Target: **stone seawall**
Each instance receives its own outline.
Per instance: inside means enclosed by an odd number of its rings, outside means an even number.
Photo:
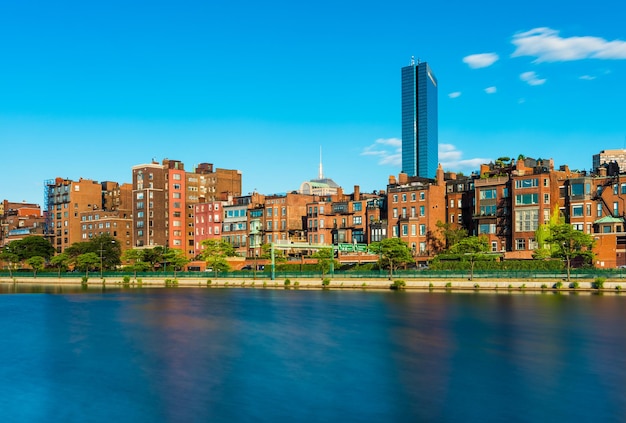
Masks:
[[[326,286],[320,278],[296,278],[271,280],[267,279],[241,278],[161,278],[157,277],[132,279],[125,284],[122,277],[108,277],[104,279],[94,277],[88,279],[87,286],[154,287],[189,287],[220,288],[230,287],[249,288],[267,288],[318,289],[322,288],[333,289],[389,289],[395,283],[400,280],[404,282],[402,288],[409,290],[427,290],[431,289],[442,290],[486,291],[508,292],[513,291],[541,291],[558,289],[564,291],[598,291],[595,282],[591,280],[570,282],[558,280],[508,280],[476,279],[471,281],[466,279],[402,279],[333,278],[329,280]],[[36,277],[20,275],[14,278],[0,277],[0,283],[7,284],[52,285],[82,285],[82,277],[67,278],[45,277]],[[612,281],[608,280],[603,283],[601,290],[619,292],[626,287],[626,281]]]

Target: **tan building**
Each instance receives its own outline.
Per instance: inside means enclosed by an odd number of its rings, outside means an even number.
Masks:
[[[83,229],[83,225],[89,215],[103,215],[104,211],[110,220],[114,217],[128,222],[131,218],[129,201],[131,188],[129,184],[120,185],[115,182],[99,182],[82,178],[76,181],[60,178],[46,182],[46,196],[47,212],[46,216],[47,234],[58,254],[74,243],[88,241],[95,233],[92,227],[91,236],[89,231]],[[123,231],[118,239],[122,248],[127,247],[128,238]]]
[[[626,149],[613,149],[609,150],[602,150],[597,154],[593,155],[592,162],[592,168],[594,172],[604,164],[616,163],[621,171],[626,171]]]

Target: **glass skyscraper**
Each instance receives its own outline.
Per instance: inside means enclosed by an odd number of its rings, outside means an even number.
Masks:
[[[401,68],[402,91],[402,172],[412,176],[416,176],[428,178],[435,178],[438,164],[438,118],[437,79],[426,62],[420,63],[411,59],[411,65]]]

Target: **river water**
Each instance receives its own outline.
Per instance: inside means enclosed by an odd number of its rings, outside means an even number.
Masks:
[[[491,422],[540,422],[545,421],[626,422],[626,295],[517,294],[315,290],[171,288],[106,289],[54,288],[0,286],[0,315],[3,323],[0,344],[0,422]]]

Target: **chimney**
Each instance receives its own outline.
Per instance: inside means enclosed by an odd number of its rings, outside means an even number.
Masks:
[[[360,199],[360,189],[359,185],[355,185],[354,188],[354,201],[359,201]]]

